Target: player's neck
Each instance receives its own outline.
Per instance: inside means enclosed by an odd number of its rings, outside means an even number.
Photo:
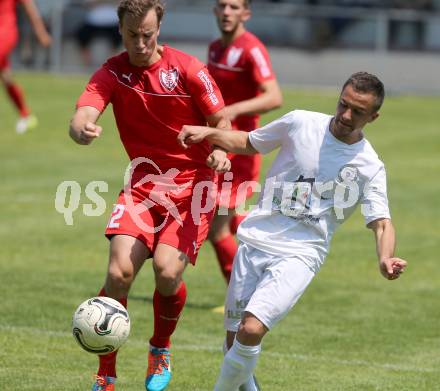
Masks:
[[[137,60],[132,60],[129,55],[129,61],[131,65],[136,67],[143,68],[148,68],[155,64],[156,63],[161,60],[162,56],[163,56],[164,48],[162,45],[157,45],[151,57],[141,62],[135,61]]]
[[[346,133],[338,132],[336,127],[335,126],[335,121],[333,117],[332,119],[329,128],[331,134],[338,140],[346,144],[351,145],[356,143],[360,141],[364,138],[364,134],[362,130],[362,129],[355,130],[350,132],[351,133]]]
[[[222,32],[221,40],[224,47],[228,46],[233,43],[236,39],[246,32],[244,25],[239,25],[234,31],[228,32]]]
[[[158,44],[154,53],[149,60],[148,63],[147,67],[150,67],[161,59],[163,55],[164,47]]]

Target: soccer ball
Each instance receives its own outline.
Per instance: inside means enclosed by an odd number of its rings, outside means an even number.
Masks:
[[[108,297],[95,297],[87,300],[80,304],[73,316],[72,323],[72,332],[74,337],[81,347],[88,352],[100,355],[104,355],[116,350],[127,340],[130,330],[130,319],[127,310],[117,301]]]

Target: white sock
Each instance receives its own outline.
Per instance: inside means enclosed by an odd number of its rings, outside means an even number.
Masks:
[[[229,349],[228,350],[227,341],[225,338],[222,348],[222,349],[224,356],[226,355]]]
[[[241,345],[235,338],[233,345],[224,358],[221,370],[220,375],[215,386],[215,391],[234,391],[251,377],[261,350],[261,345],[253,346]]]
[[[239,390],[242,391],[258,391],[260,390],[257,386],[255,382],[253,374],[251,374],[251,375],[245,382],[240,385]]]
[[[256,384],[254,378],[253,374],[251,374],[251,375],[245,382],[240,385],[239,390],[242,391],[259,391],[259,389]],[[226,355],[228,351],[228,348],[226,339],[224,340],[223,349],[223,354]]]

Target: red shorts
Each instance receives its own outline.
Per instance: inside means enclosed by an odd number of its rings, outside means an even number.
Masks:
[[[18,38],[16,34],[11,34],[0,28],[0,35],[1,39],[0,48],[0,70],[3,70],[9,68],[9,55],[13,50],[17,42],[17,38]]]
[[[249,155],[237,155],[231,154],[227,156],[231,159],[232,168],[230,172],[219,176],[218,181],[218,187],[219,193],[217,199],[217,205],[220,207],[233,209],[242,204],[254,194],[256,184],[259,180],[260,169],[261,165],[261,154]],[[232,180],[229,179],[232,172]]]
[[[206,186],[201,183],[184,191],[183,196],[176,197],[172,195],[163,193],[158,197],[158,193],[154,193],[141,187],[131,188],[129,192],[121,191],[104,234],[110,239],[113,235],[122,234],[132,236],[142,241],[153,255],[159,243],[167,244],[179,250],[188,256],[191,263],[195,264],[200,246],[206,238],[209,230],[209,226],[215,211],[215,198],[217,189],[215,183],[208,180]]]

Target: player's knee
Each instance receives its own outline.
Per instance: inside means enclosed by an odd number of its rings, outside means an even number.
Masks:
[[[123,262],[117,262],[114,258],[110,260],[110,264],[107,275],[107,284],[112,291],[124,292],[128,292],[129,289],[134,279],[134,273],[131,267],[123,267]]]
[[[174,294],[180,284],[181,280],[181,274],[175,270],[168,268],[155,268],[155,273],[156,287],[161,294],[168,295]]]
[[[107,278],[107,284],[110,285],[110,286],[112,290],[123,291],[128,291],[133,281],[133,276],[131,273],[125,272],[121,270],[109,270]]]
[[[10,85],[10,80],[5,73],[1,72],[0,73],[0,80],[6,87],[9,83]]]
[[[237,338],[239,342],[247,345],[256,345],[260,344],[262,339],[267,331],[266,327],[256,318],[249,319],[245,317],[240,325],[239,330],[237,334]]]
[[[228,237],[232,234],[229,228],[229,225],[224,225],[224,226],[217,228],[219,229],[214,229],[211,227],[208,233],[208,240],[213,244],[214,244]]]
[[[157,280],[160,280],[164,282],[172,283],[178,279],[179,278],[179,274],[175,271],[170,269],[164,268],[162,268],[158,270],[157,269],[155,275]]]

